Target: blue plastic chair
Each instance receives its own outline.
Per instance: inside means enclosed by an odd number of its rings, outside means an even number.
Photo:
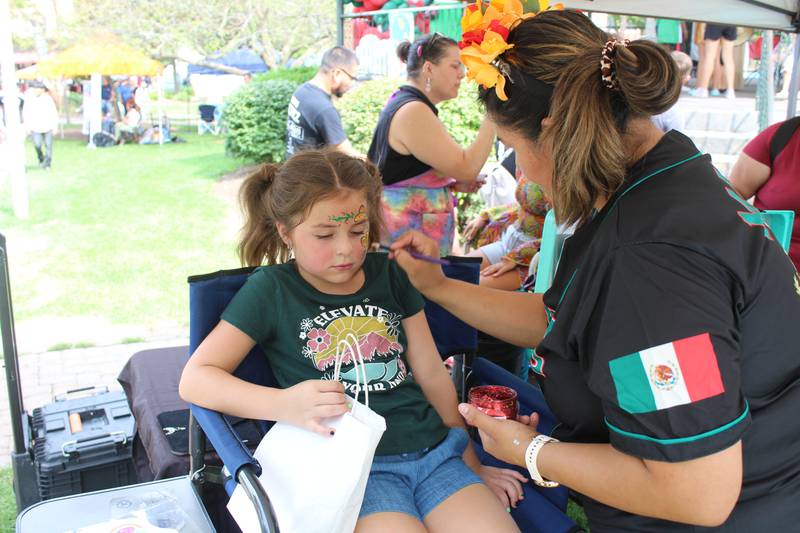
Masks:
[[[229,496],[240,483],[256,509],[263,532],[277,532],[274,512],[270,505],[268,496],[257,481],[262,469],[237,432],[230,417],[196,405],[190,405],[190,469],[192,478],[201,488],[205,482],[222,483]],[[244,268],[189,277],[190,301],[190,354],[194,352],[203,340],[217,324],[223,311],[254,269]],[[463,390],[464,363],[471,360],[477,348],[477,331],[432,302],[426,302],[425,312],[432,330],[438,333],[433,336],[438,350],[443,359],[454,355],[461,363],[461,369],[458,375]],[[238,377],[264,386],[277,387],[277,382],[260,347],[255,346],[234,373]],[[451,264],[443,268],[449,277],[473,283],[479,282],[480,258],[449,257]],[[224,468],[205,465],[206,438],[224,463]],[[265,433],[272,424],[261,420],[261,427]]]
[[[191,404],[190,433],[191,476],[201,487],[204,482],[222,482],[229,496],[239,483],[256,507],[263,532],[277,532],[274,515],[268,496],[257,481],[261,468],[239,436],[228,416]],[[190,349],[192,353],[218,322],[221,315],[230,300],[244,283],[253,268],[223,271],[189,278],[190,296]],[[566,496],[552,493],[547,498],[531,487],[525,487],[526,499],[512,514],[523,531],[563,532],[575,530],[574,523],[564,524]],[[470,363],[477,346],[477,331],[434,304],[426,301],[425,312],[441,356],[460,355],[464,365]],[[238,377],[267,386],[278,386],[260,347],[255,347],[246,357],[235,373]],[[472,258],[451,258],[452,264],[445,267],[445,273],[450,277],[477,284],[481,262]],[[224,468],[204,464],[204,454],[206,437],[224,464]],[[497,460],[486,455],[477,443],[477,452],[487,463],[502,466]],[[481,359],[474,359],[477,368],[493,364]],[[263,422],[262,427],[266,432],[271,424]],[[523,410],[533,404],[523,403]]]
[[[795,215],[794,211],[788,210],[765,210],[761,212],[777,241],[788,254],[791,239],[794,219]]]

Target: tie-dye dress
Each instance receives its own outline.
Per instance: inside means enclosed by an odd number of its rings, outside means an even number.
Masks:
[[[388,244],[409,230],[417,230],[439,242],[441,255],[448,255],[452,249],[455,233],[454,197],[451,186],[456,180],[442,175],[412,155],[401,154],[390,147],[388,137],[391,121],[397,111],[405,104],[414,101],[424,102],[438,116],[438,110],[422,92],[411,86],[401,86],[389,99],[381,114],[368,153],[368,158],[377,165],[383,177],[384,187],[382,201],[386,232],[382,239],[382,244]]]

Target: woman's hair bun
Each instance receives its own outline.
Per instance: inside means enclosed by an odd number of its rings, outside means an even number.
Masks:
[[[676,103],[681,91],[681,77],[677,64],[667,51],[659,45],[646,40],[637,40],[630,43],[627,49],[617,45],[615,60],[616,79],[620,89],[631,111],[637,115],[655,115],[663,113]]]
[[[396,52],[398,57],[403,63],[407,63],[408,59],[408,55],[412,44],[407,40],[403,40],[397,47]]]

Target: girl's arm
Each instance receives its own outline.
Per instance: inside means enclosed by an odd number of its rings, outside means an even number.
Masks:
[[[256,419],[282,421],[323,434],[331,434],[332,429],[320,423],[320,419],[340,415],[347,411],[343,387],[340,382],[313,380],[304,381],[286,389],[279,389],[257,385],[236,377],[232,374],[255,344],[254,339],[224,320],[217,325],[196,350],[185,366],[179,385],[179,394],[185,401],[234,416]]]
[[[439,355],[423,311],[403,320],[403,327],[406,333],[408,344],[406,357],[413,373],[414,379],[420,386],[425,396],[448,427],[455,428],[466,428],[464,420],[458,411],[458,402],[455,387]],[[467,445],[463,457],[464,462],[484,480],[490,488],[506,506],[515,506],[522,495],[522,487],[520,482],[526,482],[527,478],[513,470],[484,467],[480,462],[470,440]]]
[[[408,346],[406,357],[413,373],[414,379],[420,386],[425,396],[448,427],[459,428],[466,428],[464,421],[457,409],[458,399],[454,385],[439,355],[423,310],[416,314],[402,321],[407,338]]]
[[[389,132],[389,144],[400,153],[410,154],[445,175],[464,182],[474,182],[487,159],[491,150],[495,134],[495,128],[489,119],[484,118],[475,140],[466,148],[461,147],[451,136],[439,118],[423,102],[410,102],[400,108],[393,117]]]

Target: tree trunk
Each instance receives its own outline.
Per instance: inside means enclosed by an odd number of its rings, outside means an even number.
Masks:
[[[181,88],[180,80],[177,71],[177,61],[173,58],[171,62],[173,67],[173,84],[174,82],[173,91],[178,92]]]
[[[206,60],[199,60],[195,58],[188,58],[179,56],[178,59],[181,59],[189,63],[205,67],[214,69],[231,74],[243,76],[248,73],[248,71],[234,67]]]
[[[262,51],[260,55],[266,66],[271,70],[278,68],[278,66],[275,60],[274,54],[267,51]]]

